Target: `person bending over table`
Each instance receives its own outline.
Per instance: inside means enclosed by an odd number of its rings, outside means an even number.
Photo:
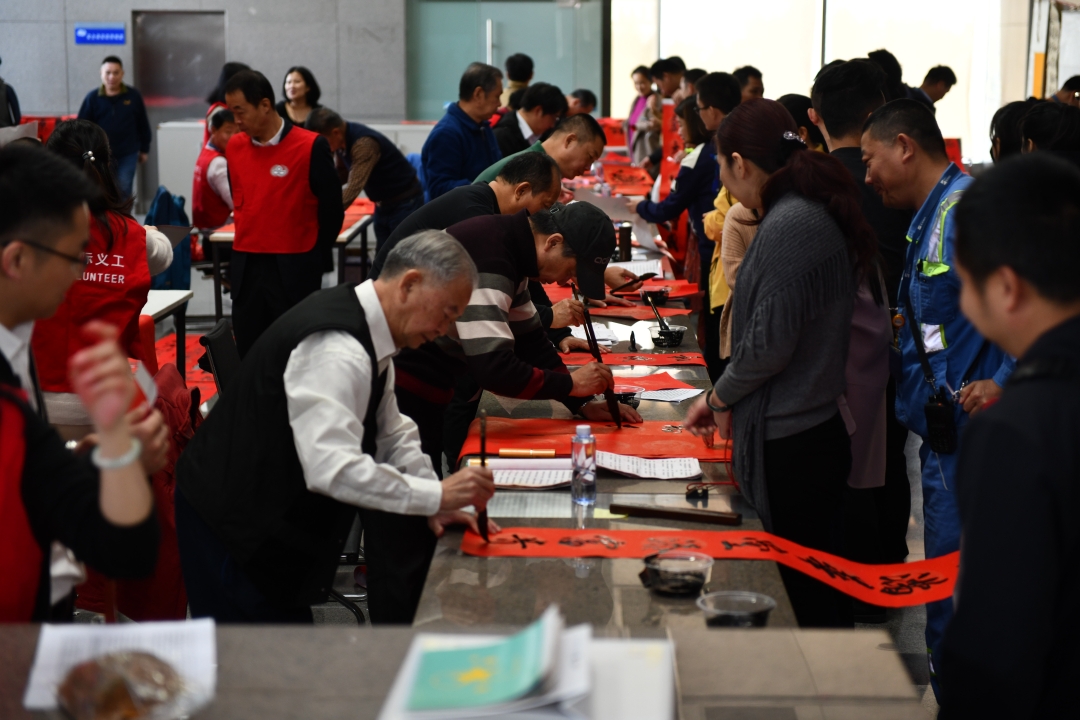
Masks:
[[[573,179],[586,172],[602,156],[606,142],[606,136],[601,126],[590,114],[580,114],[565,118],[556,126],[547,139],[536,142],[524,150],[504,158],[488,167],[476,177],[475,183],[485,183],[494,180],[500,173],[503,167],[512,159],[526,153],[542,153],[551,157],[558,165],[564,179]]]
[[[348,208],[363,190],[376,206],[373,223],[377,250],[382,246],[401,222],[424,204],[423,190],[414,169],[394,143],[377,131],[359,123],[346,121],[337,113],[327,108],[320,108],[312,112],[305,123],[306,128],[323,136],[328,142],[338,168],[344,172],[346,185],[342,195],[343,206]]]
[[[528,289],[529,281],[564,282],[576,278],[585,297],[604,297],[604,269],[616,246],[612,221],[597,207],[581,202],[566,206],[559,204],[533,214],[481,216],[451,226],[446,231],[461,241],[480,270],[480,285],[463,314],[443,339],[403,353],[395,361],[401,410],[418,421],[422,446],[439,469],[444,448],[444,413],[455,394],[455,383],[466,375],[478,386],[506,397],[559,400],[574,412],[595,421],[611,420],[605,402],[588,403],[594,395],[614,385],[611,369],[594,361],[570,373],[546,336]],[[459,398],[460,415],[446,418],[445,448],[449,465],[453,467],[479,402],[479,392]],[[621,405],[621,415],[633,423],[641,419],[634,409]]]
[[[51,615],[50,550],[56,540],[73,549],[82,560],[109,576],[138,578],[151,574],[157,559],[158,529],[151,490],[140,456],[140,442],[126,415],[135,394],[130,370],[117,342],[118,331],[103,322],[93,321],[84,328],[87,346],[73,355],[69,368],[72,383],[98,435],[98,445],[89,460],[73,455],[42,415],[44,401],[34,381],[35,370],[28,343],[34,322],[55,313],[69,287],[80,276],[90,236],[87,200],[99,202],[101,193],[68,162],[39,147],[16,144],[0,150],[0,461],[0,578],[0,622],[41,622],[62,617]]]
[[[243,362],[239,374],[177,463],[176,519],[182,567],[193,617],[210,616],[221,622],[312,622],[311,603],[326,602],[342,549],[359,506],[363,523],[371,620],[376,623],[410,623],[418,603],[436,537],[447,523],[465,522],[476,530],[475,518],[459,511],[468,505],[484,508],[495,487],[487,468],[468,468],[441,482],[420,447],[416,424],[399,412],[392,359],[401,348],[415,348],[446,333],[463,312],[477,283],[477,268],[459,243],[443,231],[425,231],[403,241],[389,254],[380,279],[342,285],[313,294],[282,316],[262,335]]]
[[[239,354],[243,357],[267,327],[306,296],[320,288],[322,275],[333,268],[332,252],[344,218],[340,185],[326,138],[297,126],[274,110],[274,92],[268,80],[258,71],[244,70],[231,77],[225,85],[225,97],[240,129],[230,140],[226,151],[236,227],[231,259],[230,278],[233,297],[233,324]]]

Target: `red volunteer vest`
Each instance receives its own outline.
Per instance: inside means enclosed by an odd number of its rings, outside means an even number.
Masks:
[[[3,530],[3,540],[0,547],[0,623],[23,623],[31,621],[37,594],[43,557],[42,551],[33,534],[21,495],[21,487],[25,454],[24,415],[17,401],[25,401],[25,391],[3,385],[0,391],[0,526]]]
[[[139,315],[147,300],[151,279],[147,262],[145,229],[132,218],[109,211],[107,215],[113,238],[111,248],[102,225],[95,217],[90,221],[90,241],[87,250],[90,260],[81,278],[72,285],[56,313],[50,318],[36,322],[31,342],[31,347],[38,372],[41,390],[49,392],[72,392],[68,377],[68,361],[74,353],[86,346],[80,331],[85,322],[95,319],[109,323],[121,330],[120,345],[130,358],[142,359],[138,328]]]
[[[220,151],[204,145],[195,167],[192,200],[192,217],[194,225],[199,228],[216,228],[225,224],[231,212],[230,208],[209,183],[207,175],[210,164],[216,158],[225,156]]]
[[[258,147],[253,144],[249,135],[243,132],[236,133],[229,142],[226,152],[228,159],[236,229],[233,247],[237,250],[256,253],[279,254],[306,253],[314,248],[318,233],[318,201],[310,187],[309,172],[312,148],[318,134],[293,126],[277,145]]]

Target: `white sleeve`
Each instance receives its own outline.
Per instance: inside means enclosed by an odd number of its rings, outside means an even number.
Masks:
[[[171,265],[173,258],[173,250],[171,242],[164,234],[157,230],[144,226],[146,230],[146,252],[150,275],[153,276],[165,271]]]
[[[314,334],[304,339],[291,353],[284,375],[289,421],[308,489],[356,506],[400,514],[430,516],[438,512],[442,496],[442,488],[426,456],[421,452],[415,423],[399,414],[391,389],[378,410],[380,425],[379,449],[375,458],[362,452],[363,422],[369,401],[373,368],[367,353],[356,339],[344,332],[330,331]]]
[[[234,207],[231,195],[226,158],[221,155],[212,159],[207,170],[207,180],[211,187],[215,192],[227,205],[232,211]]]

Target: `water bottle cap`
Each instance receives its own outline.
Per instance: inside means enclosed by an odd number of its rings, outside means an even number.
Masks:
[[[577,437],[581,437],[586,438],[591,436],[591,426],[586,424],[581,424],[576,426],[576,433]]]

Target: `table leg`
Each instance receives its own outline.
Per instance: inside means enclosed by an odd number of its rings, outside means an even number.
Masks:
[[[367,278],[369,270],[368,247],[368,228],[366,225],[361,227],[361,281],[365,281]]]
[[[219,321],[223,318],[222,297],[221,268],[219,242],[210,243],[212,251],[214,291],[215,313],[215,321]]]
[[[186,384],[186,310],[187,302],[180,305],[173,313],[176,336],[176,359],[177,367]]]
[[[347,243],[337,243],[337,284],[343,284],[345,281],[345,267]]]

